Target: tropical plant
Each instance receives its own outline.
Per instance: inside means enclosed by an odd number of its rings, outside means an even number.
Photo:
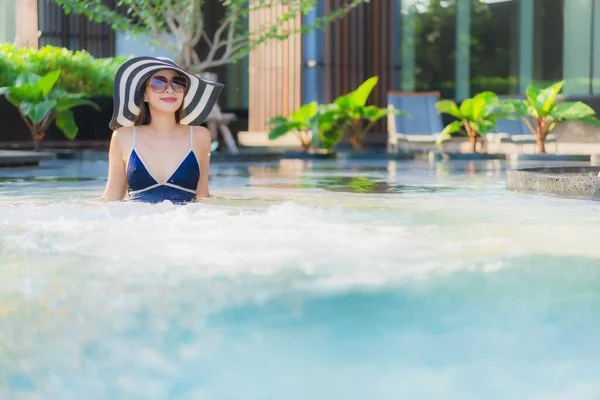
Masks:
[[[436,107],[440,113],[448,114],[458,119],[449,123],[442,131],[438,140],[438,144],[450,138],[452,134],[465,131],[471,145],[471,149],[474,154],[477,150],[477,140],[486,134],[495,130],[496,124],[496,120],[502,118],[511,118],[511,116],[500,108],[500,103],[496,94],[490,91],[484,91],[470,98],[464,100],[459,107],[454,101],[448,100],[441,100],[436,103]]]
[[[335,99],[333,104],[337,106],[329,111],[339,115],[337,121],[343,125],[341,129],[349,132],[351,143],[356,150],[361,150],[363,147],[364,138],[377,121],[386,116],[391,111],[386,108],[381,108],[374,105],[366,105],[369,96],[378,82],[378,76],[373,76],[364,81],[358,88],[351,92]],[[403,113],[399,110],[394,110],[393,113]],[[363,127],[363,121],[368,123]]]
[[[296,134],[304,151],[309,151],[312,145],[312,136],[311,131],[315,122],[314,119],[317,116],[318,106],[316,102],[312,102],[302,106],[287,117],[281,116],[277,116],[269,120],[267,124],[270,128],[268,136],[270,140],[275,140],[289,133]]]
[[[565,79],[544,88],[538,88],[531,85],[526,88],[526,99],[507,99],[502,102],[503,108],[507,110],[515,113],[522,118],[536,139],[536,151],[541,154],[545,153],[545,142],[547,137],[552,131],[558,123],[565,121],[578,121],[598,127],[600,127],[600,121],[594,117],[595,111],[588,105],[580,101],[572,102],[557,103],[557,97],[565,83]]]
[[[79,131],[74,119],[71,109],[77,106],[88,105],[100,109],[94,102],[84,98],[84,94],[73,94],[56,85],[61,73],[59,69],[42,76],[29,72],[24,72],[18,75],[13,85],[0,87],[0,95],[6,96],[7,100],[16,107],[29,130],[34,143],[35,150],[39,150],[40,143],[48,129],[55,123],[68,139],[73,140]]]
[[[376,76],[368,79],[352,92],[338,97],[330,104],[318,104],[314,102],[304,105],[288,117],[278,116],[271,119],[268,123],[270,128],[269,139],[274,140],[289,133],[293,133],[299,136],[302,146],[305,151],[318,148],[330,151],[337,145],[346,133],[350,133],[350,139],[354,148],[360,150],[365,136],[377,121],[391,112],[402,113],[399,109],[393,111],[373,105],[366,105],[369,96],[378,81],[378,77]],[[364,121],[368,122],[363,126]]]
[[[281,40],[297,33],[305,33],[323,28],[328,23],[343,16],[353,8],[370,0],[350,0],[312,21],[305,20],[300,26],[293,22],[299,16],[305,15],[317,5],[315,0],[218,0],[225,11],[222,21],[211,21],[214,3],[203,0],[118,0],[116,6],[109,6],[105,0],[54,0],[68,13],[82,14],[96,22],[105,22],[111,25],[114,30],[148,38],[154,44],[171,51],[176,62],[185,68],[200,73],[212,68],[234,62],[245,56],[252,50],[269,40]],[[272,20],[259,22],[253,29],[248,29],[248,21],[252,15],[258,15],[266,12],[277,17]],[[198,52],[200,43],[207,51],[202,57]],[[206,28],[217,22],[217,29],[213,31]]]
[[[45,46],[39,49],[33,48],[19,48],[12,44],[0,44],[0,87],[12,85],[20,73],[31,72],[41,76],[56,70],[61,70],[60,86],[68,92],[75,93],[83,93],[89,97],[112,97],[114,80],[117,69],[126,59],[125,57],[107,58],[96,58],[85,51],[73,51],[63,48],[51,46]]]

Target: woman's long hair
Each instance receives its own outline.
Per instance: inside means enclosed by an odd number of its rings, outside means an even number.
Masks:
[[[151,120],[151,114],[148,103],[143,100],[143,96],[141,96],[141,104],[137,104],[140,109],[140,112],[134,121],[134,126],[146,125],[150,124]],[[184,115],[184,111],[183,100],[182,104],[178,110],[176,110],[175,115],[176,122],[179,124]],[[147,90],[147,86],[148,79],[141,87],[143,91]],[[184,99],[187,92],[187,89],[184,93]]]

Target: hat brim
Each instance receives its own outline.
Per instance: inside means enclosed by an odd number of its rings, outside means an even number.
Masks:
[[[170,60],[151,57],[135,57],[125,62],[118,70],[115,77],[114,90],[114,103],[113,114],[109,126],[111,130],[116,130],[122,127],[133,126],[135,120],[140,112],[139,106],[142,100],[142,86],[155,72],[166,69],[171,69],[176,71],[186,78],[188,86],[183,103],[184,112],[180,123],[187,125],[200,125],[208,116],[216,103],[224,84],[205,80],[183,69]]]

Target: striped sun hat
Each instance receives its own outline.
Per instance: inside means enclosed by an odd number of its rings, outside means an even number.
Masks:
[[[116,130],[122,127],[133,126],[134,122],[140,111],[139,107],[143,100],[143,86],[147,79],[159,70],[170,69],[177,71],[187,80],[187,88],[183,102],[184,112],[180,123],[188,125],[200,125],[209,115],[224,85],[220,83],[205,80],[177,66],[171,59],[162,57],[135,57],[125,62],[117,71],[114,86],[114,106],[112,118],[109,124],[110,130]]]

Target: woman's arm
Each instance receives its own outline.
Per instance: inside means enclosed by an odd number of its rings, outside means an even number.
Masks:
[[[197,188],[197,199],[206,198],[210,197],[209,186],[209,173],[211,149],[211,133],[206,127],[194,127],[194,151],[199,159],[200,169],[200,176]]]
[[[119,138],[119,134],[116,130],[112,135],[109,150],[109,158],[108,179],[102,199],[106,201],[120,201],[124,199],[127,190],[126,171],[125,164],[123,160],[123,151],[122,142]]]

